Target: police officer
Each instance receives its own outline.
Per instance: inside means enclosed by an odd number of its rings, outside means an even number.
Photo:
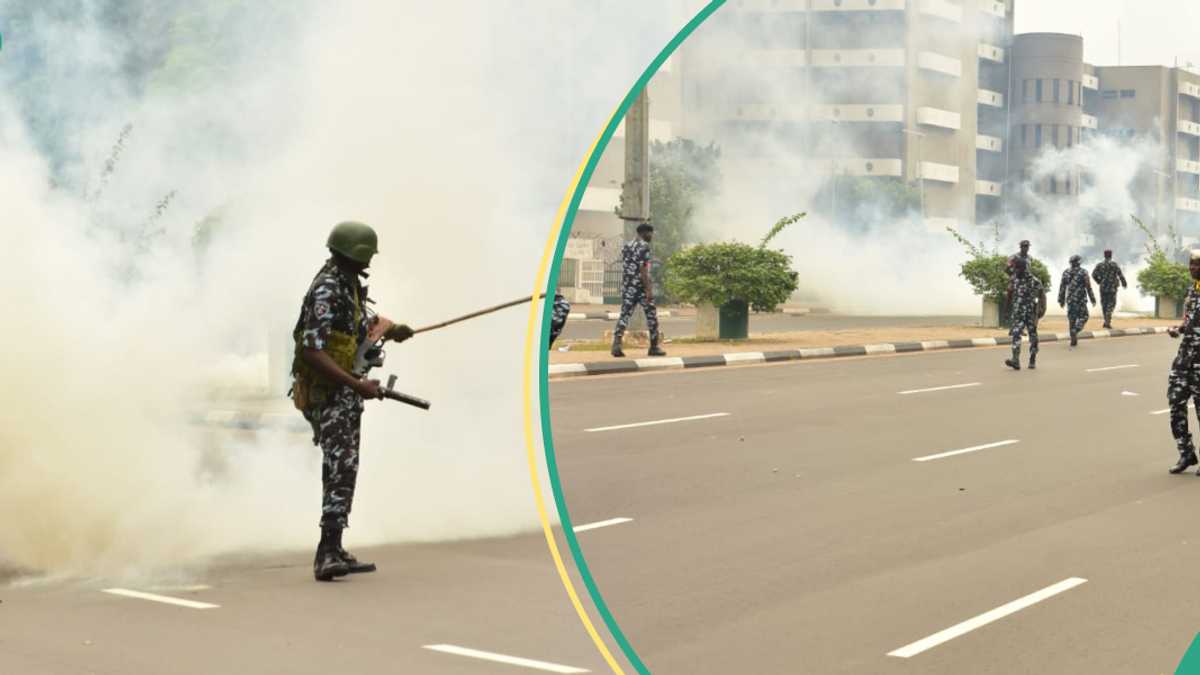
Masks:
[[[1037,323],[1045,311],[1045,293],[1043,284],[1032,272],[1025,258],[1014,256],[1013,261],[1013,281],[1009,297],[1011,313],[1012,358],[1005,361],[1006,365],[1015,370],[1020,370],[1020,356],[1022,331],[1028,333],[1030,344],[1030,358],[1028,364],[1029,369],[1036,369],[1036,357],[1039,349],[1038,342]]]
[[[1104,261],[1097,264],[1092,273],[1092,277],[1100,288],[1101,303],[1104,319],[1103,328],[1112,328],[1111,320],[1116,301],[1118,282],[1121,288],[1127,288],[1127,284],[1119,265],[1112,258],[1112,251],[1105,249],[1104,254]]]
[[[1193,400],[1200,415],[1200,250],[1191,250],[1189,269],[1193,284],[1186,298],[1183,321],[1178,327],[1171,328],[1168,332],[1172,338],[1182,338],[1168,377],[1168,401],[1170,408],[1170,426],[1179,454],[1178,463],[1168,472],[1177,474],[1198,463],[1193,441],[1188,428],[1188,403]]]
[[[413,336],[412,330],[380,316],[367,315],[368,288],[360,282],[377,250],[377,235],[371,227],[359,222],[341,222],[333,228],[326,243],[331,255],[316,275],[305,296],[294,333],[296,356],[293,363],[293,400],[313,429],[313,443],[321,448],[323,492],[321,532],[312,570],[317,581],[328,581],[347,574],[375,571],[376,565],[359,561],[342,547],[342,530],[348,526],[358,472],[361,419],[364,399],[383,398],[378,380],[360,379],[352,374],[355,353],[364,340],[376,341],[382,337],[401,342]]]
[[[615,327],[611,354],[615,357],[625,357],[620,344],[634,310],[640,304],[643,308],[651,341],[648,353],[651,356],[666,356],[665,352],[659,348],[660,335],[650,273],[651,252],[650,247],[654,229],[649,223],[643,223],[637,226],[637,238],[625,243],[622,250],[623,276],[622,305],[619,318]]]
[[[554,343],[564,328],[569,316],[571,305],[560,292],[556,292],[553,305],[553,311],[551,319],[551,327],[549,339],[549,345],[552,349]]]
[[[1081,256],[1073,255],[1069,260],[1070,266],[1062,275],[1058,297],[1058,305],[1067,307],[1070,336],[1070,346],[1076,346],[1078,333],[1082,330],[1089,317],[1087,302],[1089,298],[1093,306],[1097,303],[1087,272],[1081,266]]]

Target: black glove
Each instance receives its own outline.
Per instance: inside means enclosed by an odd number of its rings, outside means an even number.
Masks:
[[[384,335],[385,338],[400,343],[414,336],[414,331],[408,326],[404,324],[396,324],[387,331]]]

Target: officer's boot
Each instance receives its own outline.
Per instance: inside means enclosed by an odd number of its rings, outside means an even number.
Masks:
[[[1015,370],[1021,370],[1019,361],[1020,355],[1020,347],[1018,346],[1012,348],[1012,358],[1005,360],[1004,364]]]
[[[1031,353],[1028,366],[1029,369],[1036,369],[1036,361],[1037,353]]]
[[[655,335],[652,339],[648,352],[648,356],[666,356],[666,352],[659,347],[659,336]]]
[[[621,344],[622,340],[621,336],[614,335],[611,352],[612,357],[623,358],[625,357]]]
[[[1188,468],[1198,463],[1198,459],[1189,436],[1178,441],[1180,456],[1178,463],[1168,471],[1172,474],[1177,474],[1181,473]]]
[[[330,581],[337,577],[346,575],[349,571],[348,565],[339,556],[336,543],[340,537],[341,529],[333,527],[323,527],[321,539],[318,545],[313,565],[314,578],[319,581]]]
[[[377,567],[374,563],[364,562],[359,561],[342,547],[341,537],[342,532],[338,531],[336,537],[335,545],[338,556],[347,566],[347,573],[351,574],[372,572],[376,571]]]
[[[1070,332],[1070,346],[1073,347],[1077,346],[1077,337],[1078,333],[1073,327]]]

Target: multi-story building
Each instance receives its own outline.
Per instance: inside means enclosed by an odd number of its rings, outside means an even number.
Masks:
[[[1007,103],[1010,78],[1008,56],[1013,28],[1013,0],[732,0],[683,46],[683,134],[701,141],[713,139],[722,147],[725,171],[763,171],[764,180],[796,181],[769,166],[782,158],[804,161],[810,174],[895,177],[919,186],[926,221],[932,228],[973,223],[999,210],[1006,170]]]
[[[1083,41],[1080,36],[1050,33],[1029,33],[1015,36],[1013,51],[1012,144],[1009,180],[1026,182],[1039,194],[1075,197],[1090,178],[1090,167],[1076,167],[1048,177],[1032,177],[1029,164],[1047,148],[1067,149],[1097,133],[1131,140],[1143,137],[1162,148],[1159,160],[1142,171],[1133,189],[1140,197],[1137,215],[1161,228],[1174,223],[1183,235],[1200,236],[1200,75],[1184,69],[1159,66],[1094,66],[1083,61]]]

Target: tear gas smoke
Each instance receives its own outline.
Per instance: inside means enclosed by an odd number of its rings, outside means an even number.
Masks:
[[[675,12],[642,11],[642,3],[531,2],[224,3],[206,10],[181,2],[61,2],[25,10],[19,32],[6,29],[0,76],[0,170],[9,258],[0,269],[8,325],[1,340],[5,389],[0,445],[0,560],[23,569],[58,574],[134,574],[198,562],[224,552],[312,546],[320,510],[320,454],[303,435],[263,434],[252,440],[213,439],[188,419],[210,408],[209,391],[265,384],[267,353],[287,350],[300,299],[325,256],[324,238],[335,221],[358,218],[378,228],[381,252],[372,264],[371,295],[389,318],[419,326],[527,292],[562,192],[616,101],[681,23]],[[506,535],[536,526],[523,447],[521,381],[526,313],[518,308],[392,345],[385,373],[397,372],[403,389],[435,401],[431,414],[388,403],[368,402],[357,500],[347,541],[354,544]]]
[[[979,313],[979,299],[958,272],[969,254],[941,225],[923,225],[917,207],[899,215],[883,202],[848,204],[831,183],[846,181],[836,160],[870,156],[864,143],[863,123],[827,121],[809,138],[795,125],[792,132],[767,133],[763,123],[713,125],[714,119],[800,119],[809,108],[849,101],[875,105],[903,100],[903,69],[896,68],[894,79],[879,67],[864,75],[830,78],[786,65],[788,54],[763,52],[762,27],[731,14],[703,26],[683,49],[698,92],[684,124],[694,141],[720,145],[722,184],[717,195],[698,204],[697,233],[702,240],[736,239],[755,243],[779,217],[806,210],[808,217],[787,229],[771,243],[792,255],[801,280],[798,295],[843,312],[882,315],[971,315]],[[1076,200],[1033,192],[1031,183],[1005,186],[1019,196],[1012,209],[976,226],[958,225],[961,235],[1007,254],[1023,239],[1033,240],[1033,254],[1049,265],[1055,285],[1071,254],[1085,253],[1085,264],[1099,263],[1102,248],[1113,247],[1129,278],[1136,276],[1143,238],[1128,217],[1153,208],[1142,193],[1146,179],[1163,157],[1161,144],[1151,138],[1121,139],[1097,136],[1070,149],[1047,149],[1030,168],[1028,181],[1045,180],[1050,176],[1088,175]],[[870,137],[870,148],[886,157],[901,157],[900,133],[890,131]],[[973,200],[956,208],[963,213],[974,210]],[[975,176],[963,169],[959,179],[974,181]],[[1123,302],[1133,300],[1134,292],[1125,292]],[[967,21],[962,30],[978,29]],[[954,92],[938,93],[958,100]]]

